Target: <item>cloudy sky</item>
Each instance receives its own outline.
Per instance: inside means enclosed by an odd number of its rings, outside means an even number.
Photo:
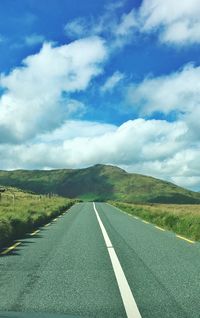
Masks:
[[[200,190],[200,0],[118,0],[58,0],[0,0],[0,169],[18,169],[82,168],[98,163],[118,165],[128,171],[140,173],[164,179],[194,190]]]

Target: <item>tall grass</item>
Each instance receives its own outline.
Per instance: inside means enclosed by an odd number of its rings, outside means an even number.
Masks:
[[[128,213],[139,217],[150,222],[181,235],[196,241],[200,241],[200,205],[179,205],[155,204],[147,205],[131,204],[119,202],[109,202],[113,205]]]
[[[67,209],[75,203],[75,200],[71,200],[61,197],[56,196],[54,197],[41,196],[23,192],[16,189],[7,189],[7,191],[2,194],[0,202],[0,248],[11,241],[18,238],[22,236],[26,233],[44,224],[60,214],[62,212]]]

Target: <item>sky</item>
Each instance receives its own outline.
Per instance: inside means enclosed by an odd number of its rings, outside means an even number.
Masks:
[[[193,190],[200,191],[200,14],[200,0],[184,0],[180,1],[168,0],[83,0],[0,0],[0,170],[26,169],[84,168],[98,163],[116,165],[128,171],[153,176]]]

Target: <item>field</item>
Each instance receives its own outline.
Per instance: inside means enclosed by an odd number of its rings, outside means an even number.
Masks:
[[[56,196],[52,196],[36,195],[30,193],[24,192],[14,188],[9,188],[7,187],[5,192],[1,194],[0,207],[0,248],[12,240],[17,238],[34,229],[44,224],[74,204],[75,200],[71,200],[64,198]]]
[[[128,213],[139,217],[152,223],[179,234],[196,241],[200,241],[200,205],[184,205],[162,204],[141,205],[139,204],[131,204],[119,202],[109,202],[113,205]]]

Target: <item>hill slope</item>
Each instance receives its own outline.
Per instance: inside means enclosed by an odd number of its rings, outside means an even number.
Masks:
[[[129,173],[117,167],[108,165],[96,165],[91,167],[83,169],[67,169],[44,171],[39,170],[31,171],[27,170],[5,171],[0,171],[0,184],[19,187],[19,188],[32,191],[38,193],[47,193],[52,192],[64,196],[72,198],[80,198],[86,200],[115,200],[127,202],[141,202],[146,203],[150,202],[159,203],[200,203],[200,194],[177,186],[171,183],[150,177],[137,174]]]

